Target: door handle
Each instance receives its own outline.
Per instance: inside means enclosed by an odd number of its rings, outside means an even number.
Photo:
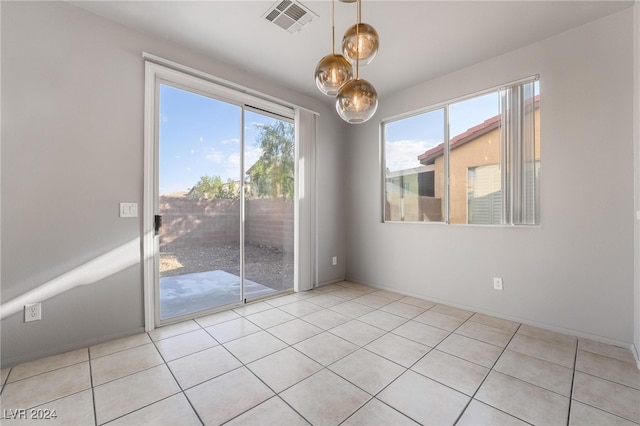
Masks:
[[[162,225],[162,216],[160,215],[155,215],[154,218],[154,231],[156,236],[159,235],[159,230]]]

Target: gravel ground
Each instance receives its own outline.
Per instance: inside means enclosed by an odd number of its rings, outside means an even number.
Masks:
[[[162,277],[214,270],[222,270],[239,276],[239,262],[240,256],[238,247],[222,245],[210,247],[192,247],[160,252],[160,271]],[[285,253],[280,250],[248,243],[245,247],[245,278],[277,290],[293,288],[293,254]]]

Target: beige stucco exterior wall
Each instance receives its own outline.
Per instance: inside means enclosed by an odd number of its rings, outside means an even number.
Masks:
[[[486,133],[471,141],[451,150],[450,155],[450,223],[457,224],[467,223],[468,207],[467,198],[468,194],[467,169],[473,167],[496,164],[500,164],[500,127]],[[435,159],[435,197],[444,200],[444,156]],[[535,110],[535,139],[536,143],[535,158],[540,160],[540,109]]]

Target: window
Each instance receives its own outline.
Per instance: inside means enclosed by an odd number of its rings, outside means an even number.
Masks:
[[[435,164],[421,161],[420,156],[437,146],[444,139],[444,109],[439,109],[384,124],[384,132],[386,136],[385,203],[385,220],[396,221],[443,221],[443,199],[444,185],[442,169],[436,171]],[[404,188],[412,188],[412,191],[405,191]]]
[[[539,223],[539,171],[540,165],[539,132],[539,82],[533,78],[459,100],[448,102],[443,106],[410,116],[382,122],[384,196],[384,221],[439,222],[462,224],[514,225]]]

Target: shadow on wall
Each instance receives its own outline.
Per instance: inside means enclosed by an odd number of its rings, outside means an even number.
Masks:
[[[161,233],[168,241],[160,250],[175,246],[179,247],[202,246],[213,243],[218,244],[239,245],[239,208],[237,200],[218,200],[204,201],[163,197],[161,204],[161,212],[168,220]],[[140,238],[136,238],[99,256],[1,305],[0,310],[2,319],[21,312],[24,305],[36,302],[42,302],[78,286],[91,285],[141,262]],[[271,247],[281,251],[285,254],[285,258],[292,257],[293,249],[293,203],[282,199],[258,199],[247,201],[248,205],[246,210],[247,224],[247,241],[258,247],[262,246]]]
[[[23,306],[31,303],[42,302],[76,287],[84,285],[91,285],[141,262],[140,243],[140,238],[136,238],[71,270],[15,298],[4,303],[0,306],[1,320],[22,311]]]

